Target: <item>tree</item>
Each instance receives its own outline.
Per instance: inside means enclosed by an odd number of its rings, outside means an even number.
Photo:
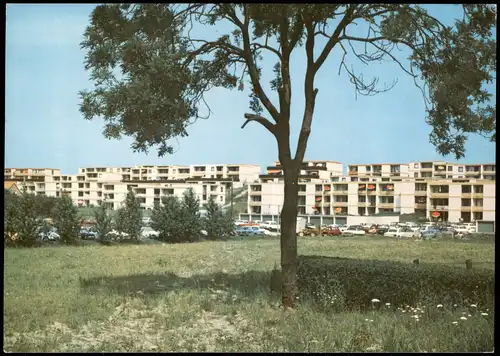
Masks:
[[[178,236],[184,241],[193,242],[199,240],[201,227],[200,204],[199,199],[192,189],[190,188],[183,193],[183,197],[181,205],[180,224],[183,227],[182,236]]]
[[[204,219],[203,218],[204,227],[208,234],[209,239],[214,240],[221,237],[228,236],[234,228],[234,223],[229,214],[225,213],[222,209],[220,205],[218,205],[213,195],[211,195],[205,207],[207,213]]]
[[[463,17],[450,26],[444,24],[418,5],[406,4],[166,4],[113,4],[97,6],[93,11],[81,45],[86,50],[85,69],[90,71],[95,86],[91,91],[81,91],[81,111],[86,119],[103,118],[105,122],[104,136],[119,139],[122,135],[134,137],[133,150],[147,152],[151,146],[158,146],[159,157],[174,151],[168,140],[187,135],[187,127],[201,115],[205,93],[214,87],[245,90],[245,79],[250,85],[250,113],[246,113],[243,128],[250,122],[258,122],[276,138],[279,158],[285,176],[284,201],[281,213],[281,235],[282,299],[285,306],[293,307],[296,300],[297,237],[296,229],[298,177],[309,137],[318,91],[314,84],[315,78],[329,56],[336,50],[343,55],[339,69],[346,72],[357,92],[364,95],[372,95],[391,88],[380,88],[376,79],[368,81],[345,62],[348,54],[366,64],[389,59],[415,80],[424,97],[427,111],[426,121],[432,128],[430,139],[440,153],[464,157],[467,133],[478,133],[496,141],[496,107],[490,103],[491,95],[484,88],[484,84],[496,81],[496,41],[491,30],[496,27],[496,7],[478,4],[463,4]],[[303,94],[305,101],[301,127],[296,149],[292,156],[290,137],[292,88],[290,69],[292,53],[303,50],[306,58]],[[262,79],[262,57],[265,53],[275,58],[274,77],[269,88],[277,93],[278,100],[273,103]],[[232,28],[225,33],[209,35],[204,29],[215,25],[226,25]],[[400,48],[407,48],[412,54],[405,62],[399,59],[396,52]],[[367,29],[366,35],[356,35],[356,29],[363,26]],[[197,28],[206,38],[195,38]]]
[[[134,239],[138,239],[141,233],[142,225],[142,212],[139,201],[136,197],[134,193],[130,190],[127,194],[122,206],[117,213],[117,217],[120,227],[116,229],[121,232],[124,232]]]
[[[70,196],[65,195],[58,199],[57,200],[52,213],[53,219],[53,224],[56,228],[62,242],[69,244],[77,242],[81,225],[81,221],[78,215],[78,208],[74,205]]]
[[[8,189],[4,189],[4,242],[5,246],[12,244],[14,244],[17,237],[17,230],[19,221],[19,217],[22,215],[19,210],[20,204],[20,198],[15,194]]]
[[[41,195],[37,195],[36,198],[37,206],[37,210],[41,216],[46,217],[50,217],[54,207],[55,206],[58,199],[59,198],[49,196]]]
[[[182,242],[183,233],[182,218],[181,220],[182,210],[182,204],[176,196],[168,196],[162,198],[162,203],[155,203],[151,217],[151,228],[159,232],[159,239],[162,241],[171,243]]]
[[[106,240],[108,234],[112,229],[112,219],[106,208],[104,201],[103,203],[94,210],[95,228],[97,232],[97,235],[100,241]]]

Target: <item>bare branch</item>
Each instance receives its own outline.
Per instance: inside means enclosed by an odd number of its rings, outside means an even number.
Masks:
[[[248,113],[247,112],[244,116],[246,120],[244,124],[242,125],[241,129],[245,129],[244,128],[250,121],[254,121],[259,123],[264,126],[264,127],[274,135],[275,135],[275,125],[265,118],[259,115]]]
[[[338,43],[341,32],[345,29],[352,19],[352,17],[358,5],[351,4],[347,10],[345,15],[342,19],[332,35],[318,58],[314,64],[314,73],[316,73],[322,65],[336,44]]]

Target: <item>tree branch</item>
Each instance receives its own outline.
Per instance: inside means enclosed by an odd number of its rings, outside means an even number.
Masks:
[[[259,115],[248,113],[247,112],[244,116],[246,120],[244,124],[241,127],[241,129],[245,129],[243,128],[251,121],[255,121],[259,123],[264,126],[264,127],[274,135],[275,135],[275,128],[277,127],[265,118]]]
[[[331,51],[338,42],[341,32],[345,29],[352,19],[352,16],[355,10],[358,5],[352,4],[347,10],[345,15],[342,19],[327,43],[324,48],[317,60],[314,64],[314,73],[316,73],[322,65],[327,58]]]

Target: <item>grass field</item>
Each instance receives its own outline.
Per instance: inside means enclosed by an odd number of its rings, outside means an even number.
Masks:
[[[52,247],[33,249],[5,249],[4,265],[4,350],[17,352],[98,351],[174,351],[339,352],[468,352],[493,350],[493,310],[479,310],[489,315],[473,314],[462,309],[452,312],[446,305],[439,317],[427,311],[435,306],[421,306],[412,313],[396,311],[358,313],[348,312],[334,314],[316,311],[307,301],[301,301],[296,311],[283,311],[279,306],[279,297],[269,292],[269,275],[274,265],[279,263],[279,239],[236,239],[229,241],[171,245]],[[472,259],[478,268],[494,268],[494,245],[486,243],[432,241],[419,242],[378,239],[344,239],[309,238],[299,240],[299,253],[370,259],[398,260],[410,263],[418,257],[421,263],[439,263],[456,264],[458,268],[465,268],[465,259]],[[418,321],[410,316],[422,312]]]

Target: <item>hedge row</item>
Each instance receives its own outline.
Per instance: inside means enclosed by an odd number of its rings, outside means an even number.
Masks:
[[[466,305],[471,304],[492,305],[494,298],[494,271],[483,269],[468,269],[443,265],[423,264],[418,265],[387,261],[380,261],[314,256],[299,256],[298,273],[298,282],[301,298],[312,298],[318,305],[354,310],[365,310],[373,307],[372,299],[380,299],[380,304],[391,303],[392,307],[433,303]]]

